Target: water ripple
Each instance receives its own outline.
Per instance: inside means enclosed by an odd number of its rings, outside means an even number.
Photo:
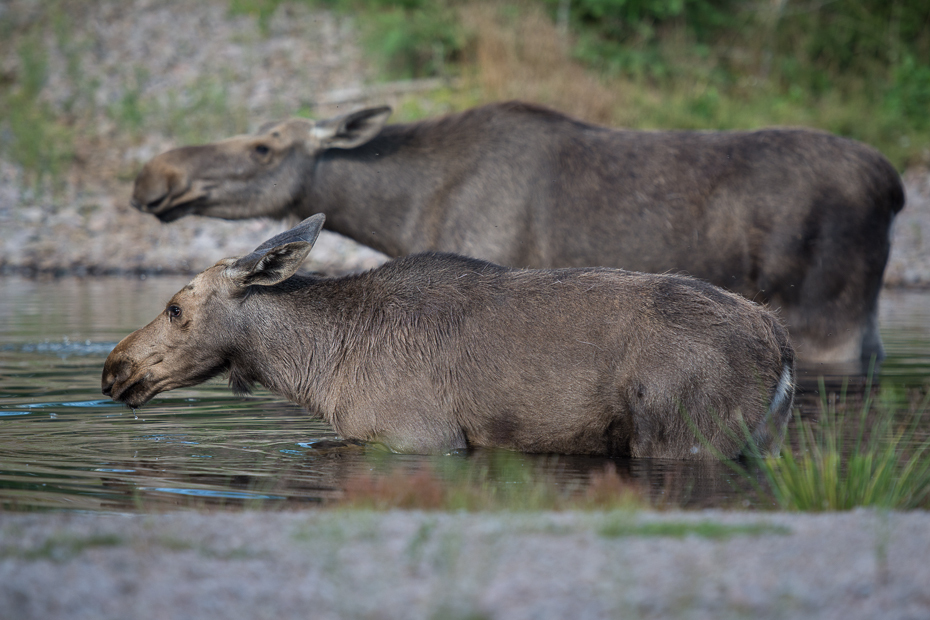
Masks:
[[[61,341],[54,341],[46,340],[42,342],[13,345],[8,344],[0,346],[0,351],[22,353],[52,355],[65,359],[71,356],[95,356],[106,357],[113,349],[118,342],[95,342],[90,340],[80,341],[73,341],[65,338]]]
[[[103,360],[120,338],[147,323],[184,282],[150,281],[126,297],[124,279],[111,282],[31,282],[18,293],[0,280],[0,470],[0,508],[112,511],[211,506],[235,506],[254,499],[284,501],[298,505],[338,498],[347,481],[394,467],[416,468],[436,463],[427,457],[395,455],[357,447],[346,449],[332,429],[296,406],[260,390],[248,398],[233,397],[222,379],[160,395],[134,416],[123,405],[102,397],[99,390]],[[908,385],[930,381],[930,293],[883,293],[881,326],[888,355],[881,378]],[[730,470],[719,472],[646,461],[616,464],[632,479],[644,481],[670,505],[699,508],[724,505],[733,492]],[[537,457],[519,454],[521,462],[538,464],[540,471],[573,486],[604,467],[603,460]],[[445,466],[459,459],[481,459],[481,454],[441,458]],[[108,313],[99,312],[101,300],[107,302]],[[108,303],[119,296],[120,304]]]

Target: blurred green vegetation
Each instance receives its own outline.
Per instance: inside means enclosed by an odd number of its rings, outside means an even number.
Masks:
[[[754,3],[719,0],[544,0],[553,19],[562,19],[576,35],[573,55],[606,75],[626,76],[666,94],[662,107],[669,111],[654,120],[665,126],[729,128],[784,123],[812,125],[876,145],[900,167],[927,161],[930,131],[930,4],[922,0],[837,0],[830,2],[795,0]]]
[[[149,77],[144,67],[131,67],[119,98],[103,105],[96,100],[98,83],[83,74],[80,55],[93,45],[93,39],[72,29],[69,15],[82,1],[52,0],[23,19],[12,12],[0,13],[0,53],[14,55],[18,61],[15,70],[4,72],[0,68],[0,155],[18,164],[21,172],[20,187],[34,196],[48,191],[55,192],[62,188],[68,167],[78,159],[78,143],[92,143],[100,140],[99,114],[111,121],[117,133],[130,143],[153,131],[190,143],[214,139],[246,131],[249,120],[244,106],[230,100],[227,86],[234,78],[226,75],[208,75],[183,92],[169,92],[164,99],[142,98],[142,86]],[[43,92],[50,77],[50,54],[54,50],[64,62],[63,73],[58,75],[57,100]]]
[[[58,122],[59,114],[46,102],[39,97],[48,77],[48,60],[38,36],[30,36],[23,41],[18,50],[21,66],[17,89],[4,87],[0,92],[0,153],[11,155],[25,170],[25,178],[21,179],[21,186],[31,186],[36,192],[47,182],[55,183],[74,155],[73,133],[67,124]]]
[[[331,10],[353,21],[367,56],[385,80],[444,76],[463,76],[466,85],[455,93],[446,88],[400,101],[396,119],[409,120],[505,97],[531,98],[597,122],[639,128],[724,129],[782,125],[813,126],[877,146],[899,169],[930,162],[930,4],[923,0],[774,0],[762,3],[711,0],[287,0]],[[145,69],[137,68],[118,99],[101,105],[95,97],[97,85],[81,74],[81,55],[93,44],[92,35],[73,31],[69,16],[85,0],[50,0],[24,19],[13,11],[0,12],[0,52],[18,60],[15,70],[0,70],[0,153],[23,169],[23,186],[55,187],[76,157],[78,144],[99,139],[101,112],[112,124],[112,131],[133,140],[157,131],[189,143],[241,132],[254,120],[227,93],[231,76],[208,75],[193,88],[154,100],[141,97]],[[496,11],[498,25],[522,52],[521,62],[531,62],[542,40],[558,39],[563,46],[558,59],[536,57],[536,72],[493,65],[513,59],[476,51],[499,45],[474,17],[480,8]],[[272,17],[285,0],[227,0],[231,15],[252,15],[268,37]],[[67,93],[61,101],[43,95],[52,50],[63,59]],[[600,88],[598,112],[593,114],[574,103],[592,100],[591,78]],[[534,88],[534,82],[551,73],[578,77]],[[549,23],[543,29],[528,18],[542,12]],[[488,83],[505,84],[508,90],[490,88]],[[307,114],[308,110],[281,111]]]
[[[363,47],[373,61],[378,64],[386,79],[405,79],[444,75],[461,59],[468,40],[467,33],[460,23],[455,8],[456,0],[301,0],[306,4],[330,9],[345,15],[350,15],[356,20]],[[250,14],[256,16],[262,29],[267,33],[271,17],[279,5],[284,4],[286,0],[230,0],[230,11],[234,14]]]
[[[830,0],[777,0],[760,4],[731,0],[504,0],[492,4],[515,23],[520,14],[542,5],[571,43],[571,56],[596,73],[609,88],[623,89],[629,109],[615,114],[614,122],[637,128],[730,129],[777,125],[801,125],[815,127],[870,143],[885,153],[899,169],[930,162],[930,4],[922,0]],[[378,63],[386,79],[453,75],[469,72],[471,41],[481,33],[470,32],[456,16],[464,8],[483,3],[464,0],[302,0],[313,5],[331,8],[356,19],[368,57]],[[282,0],[231,0],[232,11],[256,14],[265,24]]]
[[[468,37],[461,27],[448,1],[409,0],[396,7],[386,0],[335,0],[334,4],[358,5],[359,14],[367,16],[360,21],[363,45],[370,56],[378,61],[387,75],[396,78],[414,78],[434,75],[443,76],[448,73],[450,64],[459,61]]]

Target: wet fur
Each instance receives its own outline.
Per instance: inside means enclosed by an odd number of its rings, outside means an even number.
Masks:
[[[189,324],[180,325],[162,316],[122,341],[105,362],[103,391],[121,399],[120,382],[149,372],[140,361],[143,353],[162,346],[166,357],[161,367],[186,361],[196,352],[215,373],[228,369],[232,389],[246,393],[255,382],[325,418],[344,438],[383,442],[396,451],[426,453],[481,446],[536,452],[699,459],[740,454],[748,427],[759,452],[777,452],[793,397],[794,353],[777,318],[762,307],[697,279],[604,269],[514,270],[484,261],[441,253],[425,253],[398,259],[366,273],[338,278],[295,276],[271,285],[236,287],[231,272],[275,266],[260,257],[224,261],[200,275],[168,304],[179,304]],[[710,449],[692,432],[693,427],[714,447]],[[192,384],[179,375],[177,385]]]

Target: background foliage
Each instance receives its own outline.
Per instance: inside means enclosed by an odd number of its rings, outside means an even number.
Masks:
[[[923,0],[765,0],[519,0],[488,2],[465,0],[303,0],[355,16],[368,54],[381,66],[385,79],[473,74],[482,70],[475,61],[476,41],[488,35],[461,18],[478,5],[493,6],[501,20],[518,30],[520,20],[542,8],[555,27],[549,33],[567,40],[567,58],[577,61],[609,89],[625,93],[616,102],[629,110],[594,114],[592,120],[645,128],[743,128],[777,124],[813,126],[871,143],[884,152],[899,168],[930,162],[930,4]],[[268,15],[282,0],[232,0],[232,7]],[[478,101],[502,94],[484,91]],[[559,97],[544,102],[559,107]],[[517,43],[531,47],[526,35]],[[476,101],[471,95],[461,105]]]
[[[561,6],[569,6],[571,24],[580,36],[574,52],[589,64],[609,72],[644,75],[654,80],[686,79],[694,69],[681,59],[692,56],[704,60],[704,76],[720,88],[733,88],[749,77],[769,81],[779,91],[817,97],[836,89],[847,96],[863,96],[882,104],[888,112],[899,114],[922,129],[927,127],[930,102],[930,4],[917,0],[841,0],[821,3],[810,0],[777,0],[765,3],[714,0],[545,0],[553,13]]]
[[[815,127],[863,141],[879,148],[899,169],[930,164],[930,3],[920,0],[534,0],[288,0],[315,8],[327,8],[353,24],[380,81],[430,77],[457,78],[456,85],[396,103],[395,120],[410,120],[505,98],[532,99],[592,122],[636,128],[724,129],[782,125]],[[18,58],[19,71],[0,73],[0,155],[20,165],[26,185],[52,187],[78,158],[78,142],[95,139],[79,131],[95,107],[94,84],[83,78],[76,60],[67,68],[73,94],[67,101],[51,104],[41,95],[47,78],[47,46],[55,44],[66,58],[75,59],[78,44],[70,33],[68,16],[85,0],[49,0],[28,23],[13,23],[0,11],[0,38],[16,43],[0,44],[2,54]],[[188,143],[217,138],[243,129],[249,121],[227,95],[224,76],[210,76],[188,100],[165,104],[145,100],[131,88],[104,112],[122,132],[133,137],[156,130]],[[254,16],[268,37],[270,19],[286,0],[228,0],[229,14]]]

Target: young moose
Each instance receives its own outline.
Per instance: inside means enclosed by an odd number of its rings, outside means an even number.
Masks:
[[[338,278],[294,275],[314,244],[325,218],[321,213],[267,241],[246,257],[225,259],[198,275],[172,298],[159,318],[122,340],[107,358],[102,377],[102,393],[138,408],[162,391],[198,384],[227,370],[231,387],[242,394],[256,382],[322,416],[343,437],[383,443],[400,452],[433,453],[474,446],[499,447],[521,451],[697,459],[714,457],[714,449],[734,458],[750,439],[761,452],[777,452],[793,400],[794,354],[784,329],[769,311],[736,295],[689,277],[643,274],[603,268],[518,270],[452,254],[426,253],[397,259],[369,272]]]

